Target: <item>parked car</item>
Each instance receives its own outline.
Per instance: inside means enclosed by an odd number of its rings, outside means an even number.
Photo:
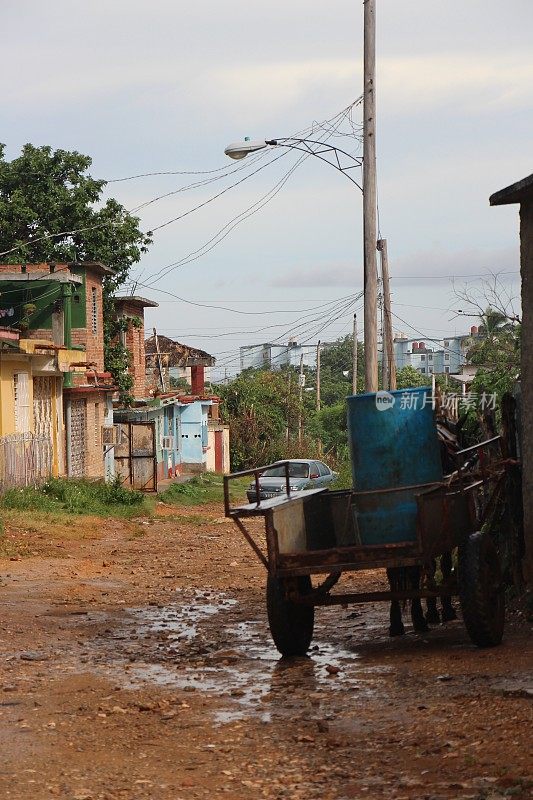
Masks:
[[[289,462],[289,474],[290,490],[296,492],[319,488],[325,488],[335,481],[338,475],[322,462],[315,460],[294,459]],[[259,479],[260,500],[276,497],[281,494],[286,492],[286,467],[281,463],[280,466],[274,465],[262,473]],[[256,487],[253,481],[247,491],[247,496],[250,503],[257,502]]]

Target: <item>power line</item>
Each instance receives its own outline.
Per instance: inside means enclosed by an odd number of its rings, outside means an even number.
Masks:
[[[234,313],[244,315],[266,315],[292,313],[299,313],[316,310],[325,306],[330,305],[331,301],[327,303],[321,304],[311,309],[295,310],[290,310],[284,309],[275,311],[271,310],[267,311],[244,311],[227,307],[193,301],[183,298],[172,292],[158,288],[142,283],[138,283],[137,285],[172,297],[181,302],[198,307],[209,308],[228,311]]]
[[[457,278],[486,278],[490,273],[488,272],[478,274],[450,275],[395,275],[391,276],[391,280],[408,279],[421,281],[422,283],[429,279],[434,280],[445,280]],[[519,274],[519,270],[510,270],[508,271],[503,271],[498,273],[499,275],[512,274]]]
[[[360,299],[362,292],[357,296],[351,299],[347,303],[339,304],[328,312],[298,325],[293,325],[277,337],[269,342],[269,344],[276,344],[282,339],[286,339],[289,335],[293,335],[298,331],[298,336],[308,336],[309,338],[300,344],[305,344],[325,329],[335,321]],[[240,360],[240,349],[238,353],[235,357],[224,362],[219,366],[228,366],[236,361]],[[331,313],[336,313],[341,305],[340,313],[320,328],[323,321]],[[319,330],[313,330],[313,325],[319,321]],[[304,330],[299,329],[304,328]]]
[[[18,244],[11,248],[0,252],[0,257],[7,255],[26,246],[35,244],[44,240],[62,237],[70,237],[76,234],[109,226],[119,226],[122,221],[106,220],[105,222],[97,223],[80,228],[62,231],[57,233],[48,233],[41,236],[31,238]],[[285,151],[257,169],[253,171],[241,179],[205,201],[180,215],[159,225],[151,228],[150,234],[161,229],[191,214],[210,203],[228,191],[254,175],[265,167],[286,155],[288,151]],[[356,105],[359,101],[355,101],[332,118],[332,120],[340,119],[339,125],[347,115],[352,106]],[[230,174],[244,168],[239,165]],[[247,168],[255,163],[252,158],[252,164],[248,160]],[[323,124],[331,123],[331,120],[326,120]],[[206,171],[202,174],[208,174],[211,171]],[[198,170],[195,174],[201,174]],[[315,129],[313,124],[311,130]],[[152,202],[159,198],[154,198]],[[262,159],[263,154],[259,155]]]

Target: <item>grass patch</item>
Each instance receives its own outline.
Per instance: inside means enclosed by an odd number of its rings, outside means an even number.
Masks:
[[[159,499],[163,502],[176,505],[191,506],[200,505],[208,503],[223,503],[223,476],[213,473],[203,473],[184,483],[170,485],[164,492],[159,495]],[[233,501],[241,501],[245,496],[245,491],[250,482],[249,478],[235,480],[230,483],[230,496]]]
[[[58,514],[64,518],[64,514],[129,518],[151,512],[151,504],[146,496],[140,492],[125,488],[117,481],[109,483],[79,479],[51,478],[40,488],[29,487],[8,490],[0,500],[0,506],[5,509],[14,511],[37,512],[44,514]]]

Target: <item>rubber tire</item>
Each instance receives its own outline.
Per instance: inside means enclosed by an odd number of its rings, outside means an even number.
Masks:
[[[490,647],[499,645],[502,639],[505,620],[505,597],[502,583],[500,557],[493,542],[488,535],[477,532],[471,534],[463,545],[459,546],[458,576],[460,603],[465,626],[472,642],[479,647]]]
[[[286,599],[285,594],[285,580],[269,576],[267,580],[266,594],[268,621],[274,644],[283,657],[304,656],[312,642],[314,623],[314,606],[299,604]],[[297,591],[301,594],[311,593],[312,587],[310,576],[301,576],[295,579]]]

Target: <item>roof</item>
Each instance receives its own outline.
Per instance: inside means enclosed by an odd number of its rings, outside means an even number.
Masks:
[[[159,352],[164,358],[165,366],[172,367],[203,366],[214,366],[216,359],[206,352],[196,348],[182,344],[162,335],[158,335]],[[157,350],[155,337],[153,336],[145,340],[145,352],[150,361],[152,361],[151,357],[157,354]]]
[[[141,307],[157,307],[160,305],[158,303],[147,299],[140,296],[132,295],[131,296],[127,295],[128,296],[115,296],[114,299],[116,302],[123,303],[127,303]]]
[[[68,264],[68,267],[72,269],[79,268],[90,268],[98,272],[102,275],[111,275],[115,273],[114,269],[109,267],[98,261],[85,261],[81,262],[72,262]]]
[[[517,182],[506,187],[490,196],[489,200],[490,206],[518,203],[528,199],[533,199],[533,174],[530,175]]]

